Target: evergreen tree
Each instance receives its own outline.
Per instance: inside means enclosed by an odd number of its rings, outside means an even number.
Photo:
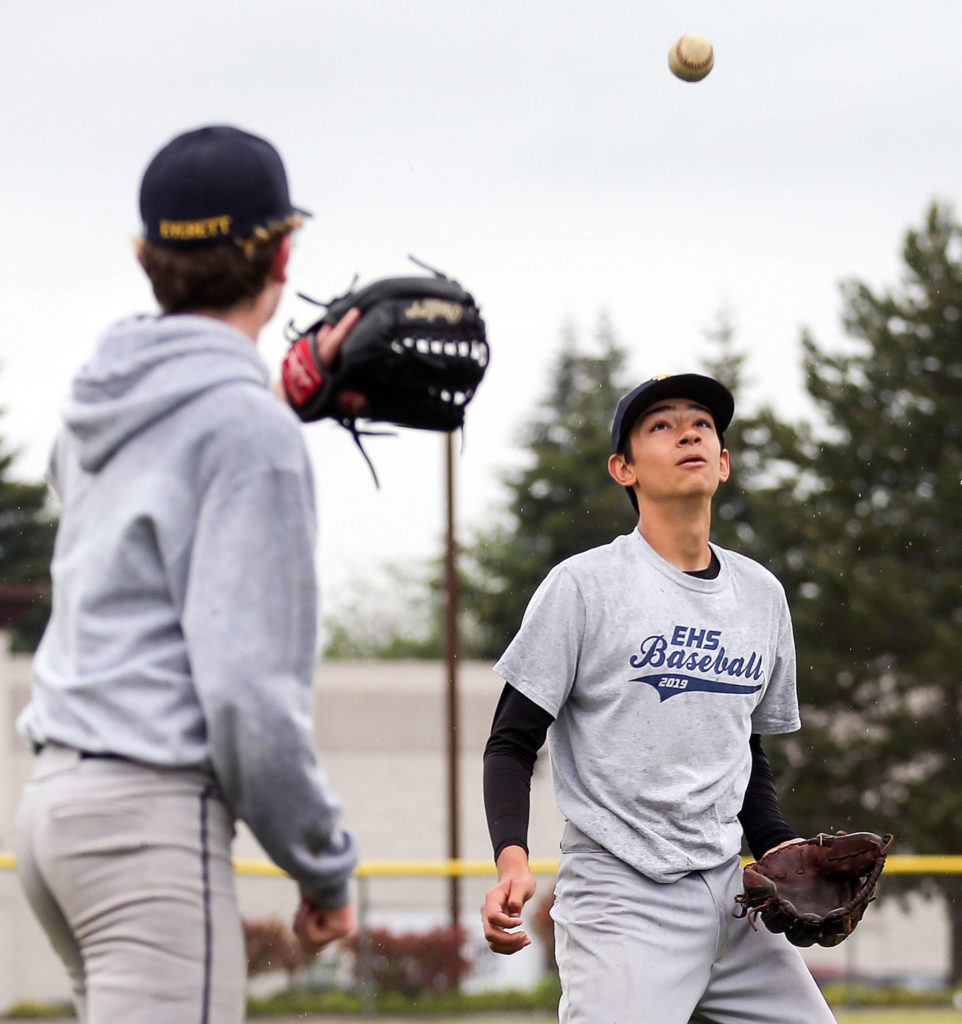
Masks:
[[[718,536],[748,539],[741,548],[770,567],[787,587],[795,625],[804,725],[800,733],[773,741],[771,751],[784,807],[793,823],[803,833],[836,828],[896,831],[902,852],[947,853],[962,850],[962,543],[958,511],[962,482],[962,229],[946,206],[932,204],[921,227],[906,232],[903,249],[904,273],[898,289],[878,292],[856,279],[843,284],[843,325],[852,342],[842,354],[831,354],[803,335],[807,390],[821,413],[820,427],[786,427],[769,411],[741,422],[732,457],[747,466],[738,482],[742,494],[717,521]],[[930,880],[946,896],[952,919],[952,981],[962,981],[962,883],[952,875]]]
[[[11,650],[24,652],[34,650],[49,616],[49,564],[51,559],[56,523],[46,510],[47,489],[45,484],[25,483],[11,477],[16,454],[6,449],[0,440],[0,598],[6,608],[14,610]]]
[[[602,543],[631,528],[635,518],[625,493],[611,481],[606,469],[610,448],[610,426],[615,404],[626,388],[622,377],[626,354],[618,345],[609,322],[602,317],[596,336],[597,355],[579,351],[574,332],[565,330],[561,350],[551,370],[548,390],[521,432],[520,444],[528,456],[527,464],[502,476],[508,494],[506,521],[476,536],[465,552],[467,568],[462,598],[475,655],[496,658],[516,631],[529,598],[550,568],[566,557]]]

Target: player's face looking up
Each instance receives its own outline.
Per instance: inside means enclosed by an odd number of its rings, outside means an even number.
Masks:
[[[712,414],[705,406],[687,399],[665,399],[654,404],[643,412],[632,425],[622,458],[624,468],[632,479],[628,485],[638,484],[641,496],[650,499],[713,495],[719,483],[727,479],[729,472],[729,454],[722,447]]]

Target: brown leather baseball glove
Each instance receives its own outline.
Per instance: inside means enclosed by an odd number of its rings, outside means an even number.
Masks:
[[[734,898],[741,908],[736,916],[747,918],[754,929],[757,915],[771,932],[784,934],[792,944],[802,947],[818,944],[827,947],[835,946],[850,935],[861,919],[866,907],[875,897],[876,886],[894,838],[891,834],[879,835],[867,832],[847,833],[821,834],[813,838],[776,848],[757,861],[746,866],[743,872],[743,892]]]

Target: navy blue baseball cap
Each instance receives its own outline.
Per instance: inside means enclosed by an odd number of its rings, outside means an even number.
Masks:
[[[229,239],[250,239],[258,230],[283,223],[296,215],[307,218],[310,214],[291,205],[285,169],[278,151],[267,140],[235,127],[222,125],[202,127],[176,136],[155,155],[144,172],[139,197],[144,239],[154,244],[177,247],[209,245]]]
[[[705,406],[711,413],[720,439],[731,422],[734,411],[734,399],[729,390],[715,379],[699,374],[659,375],[639,385],[621,399],[617,407],[612,425],[611,440],[611,454],[621,453],[630,430],[640,414],[656,402],[671,398],[688,398]]]

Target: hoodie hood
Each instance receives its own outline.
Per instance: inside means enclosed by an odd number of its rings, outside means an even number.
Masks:
[[[198,395],[214,387],[245,380],[259,386],[269,385],[269,371],[250,339],[224,322],[205,316],[181,315],[169,317],[141,316],[120,321],[104,334],[92,358],[79,371],[61,411],[68,431],[74,436],[81,465],[88,471],[97,471],[126,440]]]

